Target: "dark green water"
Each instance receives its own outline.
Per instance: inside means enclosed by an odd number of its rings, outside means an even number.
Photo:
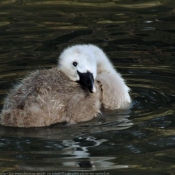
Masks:
[[[91,43],[100,46],[108,55],[115,66],[127,81],[128,86],[132,89],[131,94],[133,101],[133,106],[131,110],[122,112],[114,111],[103,111],[103,116],[91,121],[70,126],[58,124],[50,127],[29,129],[11,128],[0,126],[0,172],[10,175],[8,172],[64,172],[68,171],[72,173],[75,172],[81,173],[86,171],[87,175],[98,175],[98,173],[105,173],[109,175],[117,174],[122,175],[175,175],[175,1],[170,0],[73,0],[0,0],[0,103],[2,108],[3,103],[3,99],[10,88],[19,80],[32,70],[43,68],[50,68],[56,65],[58,56],[63,49],[69,45],[85,43]]]

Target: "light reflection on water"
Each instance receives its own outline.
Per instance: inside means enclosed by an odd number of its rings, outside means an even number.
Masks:
[[[167,0],[163,1],[143,0],[136,1],[132,0],[120,1],[89,1],[79,0],[75,1],[21,0],[2,0],[0,3],[0,13],[1,17],[0,28],[0,103],[2,107],[4,97],[10,87],[23,77],[29,72],[41,68],[50,68],[56,65],[58,54],[66,47],[73,44],[86,43],[91,43],[96,44],[104,49],[117,69],[123,75],[132,91],[133,107],[127,111],[115,111],[103,110],[103,115],[98,118],[91,121],[74,125],[64,125],[60,124],[49,127],[28,129],[20,128],[11,128],[0,126],[0,171],[4,172],[13,171],[65,171],[67,170],[78,171],[84,170],[89,171],[106,171],[112,174],[120,173],[121,174],[160,174],[164,173],[171,174],[175,173],[175,149],[175,133],[174,129],[175,123],[175,68],[175,48],[174,46],[175,30],[174,16],[175,2]]]

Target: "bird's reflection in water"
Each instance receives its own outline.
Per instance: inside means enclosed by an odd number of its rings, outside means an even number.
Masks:
[[[77,171],[82,170],[93,171],[97,170],[114,169],[120,169],[132,167],[129,165],[122,165],[117,162],[116,157],[109,154],[106,157],[106,153],[98,155],[98,152],[102,150],[106,150],[106,146],[111,142],[106,136],[108,131],[112,131],[116,132],[130,128],[133,124],[131,120],[129,120],[129,114],[121,113],[116,115],[115,111],[108,111],[104,111],[103,116],[97,118],[91,121],[83,123],[72,125],[62,124],[55,125],[51,127],[38,128],[34,128],[28,129],[20,128],[0,127],[0,133],[6,136],[3,140],[8,140],[15,135],[18,139],[13,140],[13,143],[8,144],[13,146],[10,151],[14,151],[17,156],[23,157],[23,162],[18,161],[16,166],[17,170],[34,171],[55,171],[68,170],[68,169]],[[109,114],[106,118],[105,114],[106,112]],[[34,149],[31,152],[31,148],[36,148]],[[24,153],[20,153],[22,149]],[[18,150],[20,145],[20,151]]]

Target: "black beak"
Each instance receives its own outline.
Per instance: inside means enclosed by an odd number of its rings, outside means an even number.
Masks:
[[[85,73],[81,73],[78,71],[77,70],[78,75],[79,73],[80,79],[78,82],[83,85],[88,87],[88,88],[91,93],[95,92],[94,81],[93,74],[89,72]]]

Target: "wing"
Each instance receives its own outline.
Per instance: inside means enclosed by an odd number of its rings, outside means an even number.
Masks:
[[[32,73],[28,76],[28,77],[24,79],[17,85],[11,90],[4,102],[4,104],[3,109],[5,110],[15,108],[22,109],[24,108],[26,99],[32,94],[37,91],[39,86],[38,85],[38,80],[40,73],[40,71],[36,71]]]

